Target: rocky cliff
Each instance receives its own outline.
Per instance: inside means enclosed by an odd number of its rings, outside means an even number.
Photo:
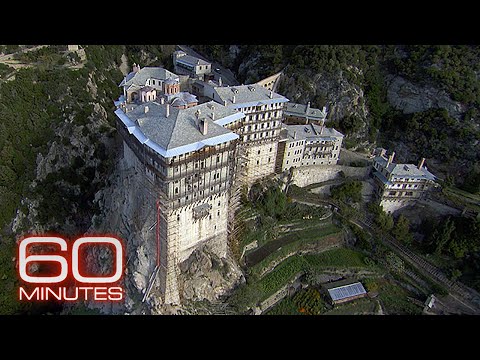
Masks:
[[[141,302],[156,264],[155,213],[154,199],[147,186],[143,174],[128,166],[119,154],[115,171],[110,177],[110,185],[95,194],[95,201],[101,212],[93,218],[93,224],[88,232],[109,233],[113,232],[126,241],[127,263],[127,270],[124,284],[127,297],[124,307],[120,309],[108,308],[102,308],[102,311],[112,311],[136,314],[140,313],[163,314],[182,313],[182,306],[167,306],[162,304],[158,281],[154,285],[145,303]],[[243,275],[237,264],[229,257],[221,259],[209,252],[208,248],[204,247],[193,252],[189,258],[180,264],[179,288],[181,289],[180,299],[194,301],[214,301],[226,294],[243,279]]]
[[[306,72],[299,73],[288,71],[282,76],[278,90],[293,102],[302,103],[312,102],[312,107],[321,107],[326,106],[328,113],[327,120],[335,124],[340,124],[345,118],[353,116],[359,119],[358,129],[351,136],[358,139],[365,139],[368,132],[368,120],[369,112],[366,104],[364,92],[362,87],[348,80],[341,72],[336,75]]]
[[[109,61],[108,48],[101,49],[94,47],[87,51],[87,55],[95,58],[98,63],[95,67],[90,63],[83,64],[89,67],[77,81],[77,88],[73,98],[84,108],[83,113],[65,111],[62,118],[54,128],[55,137],[50,139],[45,145],[45,151],[36,154],[35,170],[30,193],[22,199],[22,206],[17,211],[9,230],[17,238],[26,233],[42,233],[54,231],[67,237],[75,237],[86,233],[93,234],[114,233],[126,242],[127,269],[125,278],[126,300],[122,305],[96,304],[88,305],[103,313],[160,314],[182,312],[182,307],[163,306],[159,300],[159,288],[154,286],[146,302],[142,303],[142,299],[155,265],[156,254],[155,229],[155,214],[151,195],[146,189],[142,175],[127,166],[123,159],[122,142],[114,127],[115,122],[113,102],[121,93],[110,73],[119,71],[124,74],[128,69],[129,58],[136,57],[147,62],[155,62],[162,56],[160,51],[155,56],[148,54],[144,48],[140,48],[138,53],[120,53],[116,47],[113,52],[119,59],[115,62]],[[244,278],[241,270],[230,257],[226,259],[218,259],[205,248],[197,251],[182,264],[179,281],[182,285],[182,298],[193,303],[200,300],[213,301],[227,293]],[[112,255],[107,248],[99,248],[88,253],[95,274],[108,272],[112,263],[109,259]],[[72,105],[64,100],[60,107],[67,108]]]
[[[431,84],[422,84],[414,83],[400,76],[389,75],[385,79],[387,86],[387,97],[390,105],[406,114],[418,113],[437,108],[446,109],[451,117],[458,119],[462,118],[467,109],[466,105],[452,99],[447,92],[436,87]]]

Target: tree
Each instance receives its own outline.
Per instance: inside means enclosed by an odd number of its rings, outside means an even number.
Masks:
[[[455,225],[451,218],[448,218],[445,223],[435,230],[433,234],[433,243],[435,247],[434,253],[438,255],[441,254],[445,246],[449,242],[452,233],[455,229]]]
[[[334,199],[346,202],[360,202],[362,198],[361,193],[362,187],[362,183],[357,180],[351,181],[351,180],[337,186],[332,186],[331,191],[331,195]]]
[[[340,125],[341,130],[345,132],[347,134],[353,134],[360,130],[362,126],[363,122],[359,116],[355,114],[354,114],[346,116],[342,119],[339,125]]]
[[[453,269],[451,273],[451,278],[454,282],[455,281],[462,275],[462,272],[458,269]]]
[[[480,167],[477,163],[475,165],[471,167],[470,171],[466,177],[465,178],[462,188],[467,191],[475,194],[476,193],[480,193]]]
[[[394,222],[393,217],[389,214],[385,213],[382,209],[382,212],[375,217],[375,222],[381,230],[385,231],[389,231],[393,228],[394,224]]]
[[[405,216],[401,215],[400,215],[397,220],[392,232],[394,237],[396,237],[398,240],[407,244],[411,244],[413,240],[412,234],[410,232],[410,228],[409,221]]]
[[[392,270],[396,272],[400,273],[404,271],[404,263],[402,259],[398,257],[395,253],[392,252],[388,252],[386,258],[387,262],[387,266]]]
[[[268,216],[276,217],[280,217],[284,212],[286,208],[287,202],[287,198],[285,194],[277,187],[271,187],[263,194],[262,205],[263,209]]]

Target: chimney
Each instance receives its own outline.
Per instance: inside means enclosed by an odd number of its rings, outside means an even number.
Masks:
[[[296,139],[296,131],[294,131],[293,134],[293,139]]]
[[[421,170],[423,168],[425,160],[425,158],[422,158],[418,166],[418,169]]]
[[[324,127],[324,126],[322,123],[320,130],[320,135],[323,135]]]
[[[235,104],[236,100],[236,98],[234,94],[232,98],[232,103]]]
[[[133,72],[135,73],[139,71],[140,70],[140,66],[135,63],[134,62],[132,69]]]
[[[170,105],[168,102],[166,105],[166,117],[168,118],[170,114]]]
[[[310,108],[310,102],[307,103],[305,114],[306,113],[307,113]]]
[[[222,82],[223,84],[222,79],[220,76],[218,82],[220,87],[222,87]]]
[[[211,116],[212,121],[216,120],[215,119],[215,113],[213,112],[212,111]]]
[[[224,100],[224,105],[226,108],[227,104],[227,100]]]
[[[391,152],[393,153],[389,156],[388,161],[386,166],[388,167],[393,161],[394,160],[395,152]]]
[[[199,109],[197,109],[197,111],[195,113],[195,123],[198,128],[199,126],[199,118],[201,114],[201,113]]]
[[[163,105],[165,100],[164,97],[161,97],[160,99],[160,103]]]
[[[208,129],[208,125],[207,120],[206,118],[202,118],[201,120],[200,118],[199,129],[202,134],[203,135],[207,135]]]
[[[270,90],[269,96],[272,100],[273,96],[273,92],[274,91]]]
[[[148,113],[149,109],[149,107],[147,106],[145,106],[144,111],[145,114]]]

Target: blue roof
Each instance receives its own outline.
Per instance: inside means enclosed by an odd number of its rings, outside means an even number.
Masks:
[[[124,101],[125,103],[125,97],[122,95],[121,95],[118,100],[114,101],[114,105],[117,106],[121,105]]]
[[[328,289],[328,292],[333,301],[341,300],[347,298],[364,294],[366,294],[366,291],[363,286],[360,282],[356,282],[351,284],[345,285],[330,289]]]
[[[237,112],[237,113],[230,115],[215,121],[213,122],[219,125],[226,125],[231,123],[237,120],[241,119],[245,117],[245,114],[241,112]]]
[[[384,184],[387,185],[392,185],[392,182],[391,182],[381,173],[377,171],[374,171],[373,174],[374,175]]]
[[[232,108],[236,109],[245,107],[258,106],[269,104],[280,103],[284,103],[290,101],[286,98],[275,98],[271,99],[266,99],[259,101],[244,102],[242,103],[237,102],[234,104],[228,104],[229,107]]]

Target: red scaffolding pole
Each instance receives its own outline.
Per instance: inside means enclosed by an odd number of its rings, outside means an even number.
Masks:
[[[160,200],[157,199],[156,203],[157,213],[156,235],[157,247],[157,259],[156,264],[158,268],[160,265]]]

